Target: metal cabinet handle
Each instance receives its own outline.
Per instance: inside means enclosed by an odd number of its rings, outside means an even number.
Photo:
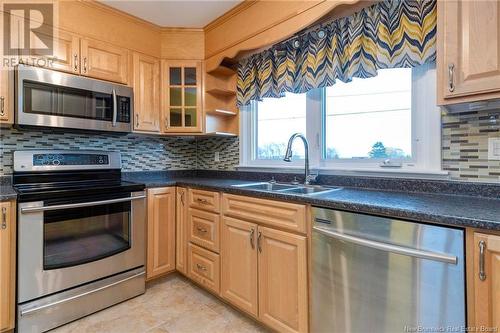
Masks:
[[[112,121],[112,127],[116,127],[117,121],[117,115],[118,105],[116,91],[115,89],[112,89],[113,108]]]
[[[136,128],[139,128],[140,123],[139,119],[139,115],[137,112],[135,116],[136,116]]]
[[[2,220],[1,229],[6,229],[7,227],[7,209],[6,207],[2,207]]]
[[[198,270],[206,271],[207,270],[205,266],[204,268],[204,266],[200,264],[196,264]]]
[[[254,240],[254,236],[255,230],[253,229],[251,229],[250,236],[249,235],[251,247],[253,250],[255,247]]]
[[[454,64],[449,64],[448,67],[448,88],[449,92],[453,92],[455,90],[454,81]]]
[[[84,57],[83,62],[83,72],[86,73],[87,73],[87,57]]]
[[[257,241],[258,251],[261,252],[262,252],[261,241],[262,234],[259,230],[258,235]]]
[[[197,229],[199,232],[206,233],[207,231],[207,230],[203,228],[198,226]]]
[[[168,130],[169,126],[169,119],[167,116],[165,119],[165,126]]]
[[[482,240],[482,241],[479,242],[479,279],[482,281],[486,280],[485,265],[485,256],[486,242]]]
[[[5,114],[5,99],[2,95],[0,98],[0,116],[4,116]]]
[[[74,71],[77,72],[78,70],[78,55],[76,54],[74,54]]]
[[[180,198],[182,205],[185,205],[185,201],[184,198],[185,192],[183,191],[182,190]]]
[[[202,204],[209,204],[208,200],[200,198],[197,198],[196,201]]]

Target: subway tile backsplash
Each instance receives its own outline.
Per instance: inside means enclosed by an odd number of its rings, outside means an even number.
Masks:
[[[491,137],[500,137],[500,109],[495,112],[487,111],[473,111],[454,114],[444,114],[442,118],[442,167],[449,172],[452,179],[458,180],[482,182],[500,182],[500,160],[488,160],[488,139]]]
[[[11,128],[7,129],[1,128],[0,133],[0,175],[12,174],[12,154],[13,150],[32,149],[79,149],[121,151],[122,161],[122,167],[124,171],[140,171],[176,169],[192,169],[196,164],[196,141],[192,138],[180,138],[139,135],[133,134],[123,135],[111,133],[64,133],[59,131],[43,130],[19,130]]]

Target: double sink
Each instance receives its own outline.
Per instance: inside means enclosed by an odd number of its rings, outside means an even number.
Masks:
[[[257,183],[243,184],[231,185],[235,187],[261,191],[282,193],[285,194],[296,194],[309,195],[322,194],[335,191],[342,189],[342,187],[330,187],[319,185],[310,185],[288,184],[284,183],[264,182],[259,182]]]

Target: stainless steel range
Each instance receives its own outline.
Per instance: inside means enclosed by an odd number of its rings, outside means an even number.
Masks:
[[[145,225],[146,205],[144,185],[121,181],[120,154],[115,152],[34,150],[30,151],[15,151],[13,184],[18,193],[18,271],[17,316],[19,332],[43,332],[145,292]]]

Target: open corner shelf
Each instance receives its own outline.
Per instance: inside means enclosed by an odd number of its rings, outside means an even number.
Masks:
[[[196,136],[201,138],[206,137],[234,137],[238,136],[238,135],[234,133],[224,132],[209,132]]]
[[[227,97],[235,96],[236,95],[236,91],[227,89],[219,88],[214,88],[206,90],[207,93],[218,96]]]
[[[206,111],[207,114],[212,115],[228,117],[236,116],[237,114],[236,112],[228,110],[220,109],[212,109]]]

